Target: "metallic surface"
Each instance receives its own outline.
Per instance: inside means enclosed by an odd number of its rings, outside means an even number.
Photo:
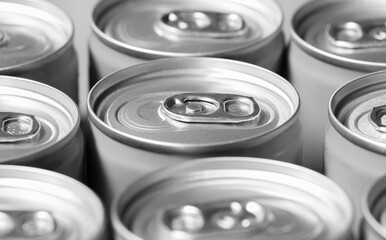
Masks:
[[[90,86],[94,85],[101,78],[117,70],[134,65],[139,62],[155,59],[175,57],[196,57],[200,56],[230,58],[256,64],[277,72],[281,71],[281,57],[284,47],[284,37],[281,29],[283,20],[282,12],[278,4],[273,0],[255,1],[248,0],[241,3],[233,0],[221,1],[221,4],[201,0],[197,1],[183,1],[170,0],[158,1],[148,0],[146,1],[101,1],[94,8],[92,19],[93,34],[89,43],[91,68],[90,73]]]
[[[331,24],[340,25],[337,23],[355,21],[358,16],[369,17],[374,11],[374,16],[383,11],[386,6],[382,1],[319,1],[314,1],[303,6],[295,15],[292,24],[292,34],[293,40],[290,45],[288,60],[289,72],[288,79],[298,91],[303,103],[300,113],[300,119],[304,132],[303,138],[304,140],[303,155],[304,165],[320,172],[324,172],[323,155],[323,146],[325,131],[328,121],[327,111],[328,107],[328,102],[332,94],[342,85],[370,71],[381,69],[386,66],[381,61],[376,59],[378,53],[383,51],[382,48],[366,49],[352,49],[348,50],[345,48],[339,50],[336,46],[332,46],[326,36],[326,31]],[[367,57],[360,60],[355,58],[364,53]],[[369,7],[362,5],[368,2]],[[362,14],[356,14],[359,10]]]
[[[386,85],[385,80],[386,72],[382,71],[361,77],[341,87],[332,97],[330,102],[329,111],[330,124],[328,126],[326,133],[324,155],[326,167],[326,175],[339,184],[347,191],[354,203],[355,209],[355,221],[354,228],[357,233],[362,215],[360,207],[362,198],[365,190],[372,185],[376,179],[386,174],[386,164],[385,160],[386,149],[384,132],[380,131],[371,123],[370,116],[374,108],[385,102]]]
[[[338,185],[324,176],[308,169],[291,164],[267,159],[239,157],[220,157],[216,158],[197,159],[193,162],[178,165],[148,174],[131,185],[115,198],[112,206],[111,215],[116,240],[139,239],[151,240],[156,239],[212,239],[216,238],[227,239],[321,239],[338,240],[351,239],[350,227],[352,222],[353,212],[352,205],[347,195]]]
[[[82,132],[80,129],[80,115],[79,110],[75,103],[66,95],[58,90],[44,84],[26,79],[7,76],[0,76],[0,115],[2,116],[0,142],[0,164],[25,165],[43,168],[59,172],[81,180],[83,177],[83,167],[84,141]]]
[[[382,240],[386,239],[386,229],[385,220],[386,200],[385,195],[386,177],[384,176],[378,179],[369,186],[364,193],[362,197],[361,206],[363,217],[361,226],[361,230],[360,238],[363,240]]]
[[[299,153],[301,149],[300,128],[297,117],[300,103],[296,92],[290,84],[279,76],[269,71],[250,64],[230,60],[211,58],[180,58],[153,61],[119,71],[103,79],[90,91],[87,105],[91,130],[88,155],[92,159],[89,163],[91,181],[97,192],[107,201],[127,184],[147,172],[200,156],[231,155],[267,157],[300,164]],[[260,111],[257,118],[239,122],[229,122],[208,118],[211,122],[183,122],[171,118],[162,111],[163,102],[173,96],[189,93],[215,97],[228,95],[231,99],[237,96],[248,96],[248,103],[252,99],[259,104]],[[189,111],[193,110],[191,116],[196,117],[202,115],[199,110],[206,109],[207,101],[204,106],[197,104],[193,107],[189,105]],[[231,109],[238,113],[248,105],[242,105],[240,109],[231,104]],[[244,119],[243,114],[232,119]]]
[[[22,240],[48,239],[53,240],[102,240],[106,231],[105,224],[105,216],[101,201],[98,198],[88,187],[73,179],[57,173],[41,169],[29,167],[6,165],[0,165],[0,190],[1,194],[0,199],[0,238],[6,240],[11,240],[15,239]]]
[[[74,30],[71,20],[64,11],[47,1],[29,0],[19,0],[13,1],[5,0],[0,2],[0,74],[16,76],[32,79],[45,83],[59,89],[69,95],[74,101],[78,101],[78,74],[77,57],[73,45],[73,34]]]

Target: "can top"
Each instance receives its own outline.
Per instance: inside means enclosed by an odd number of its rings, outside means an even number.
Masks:
[[[186,153],[211,152],[247,148],[263,143],[287,130],[296,121],[299,107],[299,98],[297,92],[286,80],[271,72],[257,66],[236,61],[216,58],[180,58],[156,60],[124,69],[106,77],[94,86],[89,93],[87,104],[89,117],[95,126],[105,134],[126,144],[157,151]]]
[[[57,53],[69,45],[73,37],[73,25],[68,15],[63,11],[48,1],[34,0],[5,0],[0,2],[0,70],[1,74],[10,73],[13,71],[21,71],[19,69],[30,68],[42,61],[47,61]]]
[[[0,163],[11,163],[12,160],[20,160],[35,159],[42,154],[46,155],[49,152],[54,152],[73,138],[80,127],[80,115],[78,107],[68,96],[56,89],[47,85],[34,81],[26,79],[7,76],[0,76],[0,153]]]
[[[21,239],[19,240],[38,239],[43,239],[60,240],[64,239],[85,240],[91,240],[98,239],[104,230],[105,218],[103,207],[101,202],[95,194],[83,184],[71,178],[58,173],[36,168],[10,165],[0,165],[0,188],[1,194],[0,201],[1,205],[0,210],[0,238],[4,240]]]
[[[370,150],[386,154],[386,71],[381,71],[363,76],[343,86],[335,92],[330,101],[329,108],[329,115],[331,124],[345,137],[358,145]]]
[[[122,52],[148,59],[167,57],[219,56],[224,54],[231,56],[239,56],[250,52],[252,48],[259,49],[280,33],[283,20],[282,10],[276,1],[270,0],[255,1],[251,0],[245,0],[241,3],[235,0],[218,1],[192,0],[185,1],[173,0],[164,0],[160,1],[148,0],[138,1],[131,0],[127,1],[100,1],[93,10],[92,27],[95,34],[104,42],[110,46]]]
[[[187,239],[298,239],[345,239],[349,233],[353,215],[353,206],[345,192],[335,183],[321,174],[296,165],[267,159],[240,157],[218,157],[201,159],[178,165],[149,174],[128,187],[121,195],[117,195],[113,202],[111,214],[112,224],[119,235],[126,239],[145,239],[149,240],[162,239],[182,240]]]
[[[371,229],[372,228],[380,236],[384,239],[386,238],[386,196],[385,191],[386,181],[386,177],[382,177],[377,179],[373,184],[366,189],[361,200],[361,210],[365,221]]]
[[[386,65],[386,19],[384,15],[386,8],[386,2],[377,0],[347,2],[342,0],[336,1],[312,1],[306,4],[297,11],[293,18],[292,25],[292,39],[305,51],[315,57],[338,66],[365,71],[372,71],[384,69]]]

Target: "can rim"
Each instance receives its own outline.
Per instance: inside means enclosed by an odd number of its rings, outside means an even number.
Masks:
[[[335,110],[342,100],[351,92],[360,90],[362,88],[372,85],[379,84],[385,81],[382,79],[377,79],[377,76],[386,74],[386,70],[383,70],[375,72],[369,73],[354,79],[338,88],[332,95],[329,101],[328,108],[328,115],[330,122],[334,129],[338,131],[338,133],[348,140],[354,143],[359,146],[371,151],[382,154],[386,154],[386,150],[385,145],[378,142],[365,137],[359,134],[352,131],[342,123],[339,120],[335,115]]]
[[[376,220],[370,210],[370,207],[374,205],[376,201],[383,192],[384,194],[386,180],[386,176],[383,176],[374,181],[373,184],[368,187],[367,187],[362,196],[361,201],[361,208],[363,216],[362,230],[364,231],[364,225],[367,223],[372,230],[373,230],[379,235],[383,238],[386,238],[386,229],[380,222]],[[373,197],[375,201],[371,201],[370,198],[373,195],[377,195]]]
[[[86,103],[88,116],[89,121],[99,130],[111,138],[123,143],[129,144],[133,146],[145,149],[154,149],[155,146],[158,151],[180,153],[185,153],[190,152],[194,153],[198,150],[193,150],[177,148],[171,146],[166,143],[163,144],[157,141],[144,141],[144,139],[119,131],[108,125],[98,117],[94,110],[93,102],[97,101],[95,98],[93,101],[93,94],[101,87],[103,91],[104,80],[116,75],[123,75],[127,78],[131,77],[124,73],[129,72],[134,72],[133,77],[139,73],[144,73],[142,70],[150,66],[167,63],[172,66],[173,66],[172,62],[207,61],[213,61],[241,65],[251,68],[257,69],[261,72],[269,74],[283,80],[281,84],[285,84],[285,87],[291,90],[291,99],[295,100],[294,106],[295,106],[293,114],[289,118],[276,128],[270,130],[265,133],[258,136],[261,141],[256,142],[256,137],[255,135],[248,138],[243,138],[237,142],[219,143],[204,147],[200,144],[199,151],[200,153],[207,152],[214,152],[210,148],[217,147],[233,149],[243,143],[247,143],[252,141],[253,139],[256,143],[253,145],[257,145],[261,142],[265,142],[269,139],[287,130],[297,122],[300,109],[301,99],[296,89],[286,80],[277,74],[264,68],[248,63],[233,60],[216,58],[202,57],[194,57],[190,58],[180,58],[160,59],[142,63],[116,71],[104,77],[93,86],[89,92]],[[115,81],[114,86],[119,81]],[[120,78],[119,82],[123,80]]]
[[[120,52],[128,53],[133,55],[138,56],[144,59],[155,59],[173,57],[216,57],[232,53],[239,53],[236,55],[241,55],[240,51],[247,51],[249,52],[251,48],[258,49],[262,48],[267,45],[271,43],[272,39],[274,39],[279,36],[282,32],[282,28],[284,23],[284,12],[281,6],[276,0],[271,2],[276,5],[277,9],[280,13],[281,18],[278,27],[271,34],[266,37],[255,42],[237,47],[221,50],[216,52],[206,53],[178,53],[170,51],[151,50],[146,48],[133,46],[114,39],[103,32],[98,26],[96,22],[104,12],[106,9],[110,9],[117,5],[122,4],[122,2],[118,0],[114,0],[109,2],[103,1],[99,1],[95,6],[93,10],[89,19],[92,31],[96,37],[108,46]]]
[[[54,185],[59,185],[60,187],[68,189],[69,191],[73,191],[75,189],[82,192],[81,199],[87,197],[83,202],[89,206],[97,210],[100,215],[100,221],[102,228],[97,231],[96,237],[102,236],[107,223],[105,210],[102,202],[93,190],[83,183],[73,178],[60,173],[44,169],[27,166],[14,165],[5,165],[0,165],[0,172],[5,172],[7,177],[16,177],[40,181],[43,182]],[[2,177],[0,173],[0,181]],[[28,186],[24,187],[28,189]],[[96,212],[94,210],[93,214]]]
[[[73,46],[74,37],[75,33],[74,28],[75,28],[73,20],[67,12],[58,6],[52,3],[48,0],[4,0],[13,3],[28,4],[31,6],[50,9],[58,13],[57,17],[61,16],[63,18],[59,18],[64,22],[67,22],[66,25],[68,24],[70,30],[68,39],[66,39],[65,43],[57,49],[51,53],[41,58],[38,58],[21,64],[9,66],[9,67],[0,68],[0,74],[5,75],[18,73],[21,71],[27,71],[36,68],[40,67],[40,66],[52,61],[60,56],[70,48]]]
[[[143,176],[128,186],[119,193],[115,195],[110,208],[110,216],[113,228],[124,238],[131,239],[140,240],[142,239],[126,228],[122,222],[120,216],[120,207],[128,200],[140,193],[144,189],[151,186],[156,183],[162,182],[173,178],[173,174],[183,171],[205,171],[207,165],[212,164],[218,166],[224,166],[227,164],[233,164],[235,166],[239,166],[242,164],[257,165],[270,166],[275,170],[280,167],[280,170],[272,172],[295,176],[298,178],[302,178],[306,181],[314,180],[319,183],[321,182],[332,191],[340,194],[350,206],[347,206],[349,215],[347,219],[351,220],[347,224],[347,230],[353,223],[354,208],[352,200],[348,196],[345,190],[333,181],[322,174],[302,166],[276,160],[262,158],[244,157],[233,157],[217,157],[199,158],[189,162],[176,165],[169,168],[164,168]],[[253,171],[257,169],[249,169]]]
[[[357,69],[365,71],[377,71],[382,69],[386,67],[386,63],[366,61],[362,60],[357,60],[350,58],[345,57],[322,50],[312,45],[299,36],[297,29],[299,25],[303,20],[304,18],[308,18],[311,14],[313,12],[321,8],[330,4],[346,3],[345,0],[327,0],[323,1],[310,1],[306,3],[301,7],[297,11],[291,21],[290,34],[293,42],[297,44],[300,48],[308,54],[330,64],[338,65],[339,66],[350,69]],[[375,2],[380,2],[378,1],[372,1]],[[352,2],[349,4],[353,4]]]
[[[29,79],[18,77],[4,75],[0,75],[0,83],[2,79],[10,80],[11,84],[6,86],[14,86],[20,84],[20,83],[38,87],[44,90],[38,93],[54,99],[55,102],[59,98],[60,98],[66,101],[67,108],[66,109],[74,112],[77,115],[73,116],[74,124],[70,131],[62,138],[58,141],[48,145],[41,148],[40,147],[38,152],[34,152],[34,157],[37,158],[55,152],[63,146],[70,142],[78,132],[82,133],[80,126],[81,117],[79,108],[75,102],[67,95],[61,91],[49,85]],[[0,163],[9,163],[16,159],[20,160],[25,159],[30,159],[30,153],[20,157],[1,160],[0,159]]]

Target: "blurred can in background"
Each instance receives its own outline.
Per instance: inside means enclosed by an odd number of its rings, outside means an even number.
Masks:
[[[2,0],[0,3],[0,74],[21,77],[35,80],[52,86],[62,91],[68,95],[76,102],[78,102],[78,67],[77,56],[73,46],[73,38],[74,30],[72,22],[68,15],[63,11],[48,1],[42,0]]]
[[[1,224],[0,233],[1,240],[11,240],[15,239],[20,240],[42,239],[57,240],[104,240],[106,232],[105,217],[103,206],[100,200],[88,187],[73,179],[57,173],[37,168],[29,167],[6,165],[1,165],[0,168],[0,220]]]
[[[320,0],[306,4],[298,10],[293,19],[292,25],[293,29],[292,41],[290,45],[288,62],[289,66],[289,80],[298,91],[303,103],[300,113],[300,120],[303,126],[304,152],[303,158],[305,166],[323,173],[323,145],[325,130],[328,120],[328,102],[332,94],[341,86],[355,78],[367,73],[386,68],[386,35],[385,18],[386,2],[377,0],[361,1],[348,1],[340,0],[336,1]]]
[[[151,171],[202,156],[211,156],[228,155],[265,157],[300,164],[301,144],[301,131],[298,119],[299,98],[295,90],[289,82],[270,71],[251,64],[225,59],[200,57],[202,58],[175,58],[156,60],[134,66],[111,74],[96,84],[90,91],[87,104],[90,127],[88,143],[88,173],[90,185],[101,197],[109,205],[113,196],[127,185],[143,175]]]
[[[103,77],[113,72],[145,61],[163,58],[184,57],[214,57],[234,59],[255,64],[279,73],[282,66],[282,54],[284,50],[284,36],[282,31],[283,13],[277,2],[273,0],[246,0],[242,2],[235,0],[218,1],[192,0],[183,1],[175,0],[164,0],[158,1],[150,0],[136,1],[131,0],[127,1],[101,1],[95,6],[92,17],[92,34],[89,41],[90,65],[90,88]]]
[[[385,196],[386,188],[386,176],[384,176],[374,182],[370,187],[366,189],[362,198],[361,204],[361,208],[363,216],[363,220],[361,226],[360,240],[382,240],[386,239],[386,194]]]
[[[385,119],[386,115],[386,70],[361,77],[343,86],[332,96],[329,108],[329,113],[330,123],[327,128],[325,139],[325,145],[324,154],[326,169],[326,175],[339,184],[346,190],[354,202],[355,210],[355,216],[354,229],[359,229],[360,220],[362,216],[360,205],[365,190],[371,186],[375,180],[386,174],[386,123]]]
[[[84,151],[84,141],[82,132],[80,128],[80,116],[79,109],[73,100],[60,91],[50,86],[34,81],[21,78],[6,76],[0,76],[0,157],[0,164],[24,165],[42,168],[62,173],[75,178],[79,180],[83,180],[84,163],[83,159]]]
[[[207,240],[212,239],[266,239],[285,240],[289,239],[306,240],[352,240],[351,226],[353,217],[352,204],[346,193],[335,183],[326,177],[309,169],[289,163],[258,158],[236,157],[217,157],[200,159],[151,173],[131,185],[115,198],[111,210],[111,219],[113,224],[116,240],[141,239],[145,240],[168,239],[172,240],[195,239]]]

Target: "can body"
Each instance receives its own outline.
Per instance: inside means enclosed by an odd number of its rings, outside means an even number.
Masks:
[[[91,185],[101,196],[108,206],[113,196],[123,189],[126,184],[151,171],[202,156],[234,155],[239,156],[260,156],[300,164],[299,154],[301,150],[300,125],[297,116],[299,104],[296,92],[289,83],[277,75],[256,66],[235,61],[212,58],[178,58],[153,61],[120,71],[103,79],[90,91],[88,101],[88,111],[90,127],[90,136],[88,150],[89,161],[88,166]],[[247,110],[246,105],[238,108],[237,104],[241,102],[246,103],[253,99],[260,103],[255,109],[258,116],[251,121],[239,118],[217,117],[223,114],[216,111],[215,115],[199,112],[209,110],[214,99],[224,99],[235,112]],[[173,107],[175,103],[190,101],[182,100],[180,96],[195,99],[187,108],[191,113],[177,120],[182,115],[172,114],[164,109],[165,105]],[[275,90],[266,92],[260,83],[271,85]],[[112,90],[123,83],[119,91]],[[288,98],[277,98],[280,94],[288,96]],[[217,66],[214,71],[206,66]],[[218,84],[222,84],[221,90],[217,89]],[[246,80],[239,77],[245,74]],[[252,97],[247,99],[239,95]],[[223,76],[227,80],[222,82]],[[155,73],[148,75],[149,71]],[[199,99],[205,99],[202,103]],[[270,99],[266,103],[264,99]]]
[[[361,210],[363,214],[363,221],[361,227],[360,238],[364,240],[379,240],[386,239],[385,230],[385,198],[384,193],[385,187],[385,177],[383,176],[375,181],[374,183],[367,188],[362,198],[361,205]]]
[[[382,41],[371,40],[372,28],[377,29],[376,21],[372,22],[375,26],[370,26],[370,19],[382,19],[381,13],[386,7],[382,1],[314,1],[304,5],[295,14],[292,23],[293,34],[288,56],[289,80],[299,92],[303,104],[300,113],[300,117],[304,132],[303,137],[304,141],[303,156],[305,166],[320,172],[324,172],[323,161],[323,145],[325,130],[328,122],[327,111],[329,98],[339,87],[355,78],[367,73],[385,68],[384,59],[380,56],[385,50]],[[352,39],[339,39],[349,34],[350,22],[359,29],[358,33],[363,30],[363,37],[357,39],[358,44]]]
[[[234,59],[255,64],[279,73],[282,69],[282,56],[284,49],[284,36],[282,30],[283,14],[279,6],[275,1],[267,0],[257,2],[253,1],[246,1],[241,4],[235,1],[222,1],[221,5],[214,3],[208,5],[206,1],[192,1],[182,2],[156,1],[150,0],[146,2],[131,1],[127,2],[111,1],[101,1],[94,7],[92,22],[93,33],[89,42],[90,70],[90,86],[92,86],[103,77],[113,72],[145,61],[163,58],[186,57],[214,57]],[[145,7],[153,4],[152,8]],[[136,24],[139,20],[143,24]]]
[[[0,37],[0,51],[1,55],[0,64],[0,74],[20,77],[32,79],[52,86],[62,91],[68,95],[76,102],[78,102],[78,62],[76,52],[73,45],[73,40],[74,28],[71,19],[64,11],[47,1],[2,1],[0,15],[5,16],[1,22]]]
[[[355,209],[355,219],[354,226],[355,234],[358,234],[361,219],[362,219],[361,203],[365,190],[371,186],[378,178],[386,174],[386,170],[384,144],[382,138],[383,132],[376,129],[371,122],[370,118],[371,112],[375,114],[378,106],[382,104],[382,95],[385,91],[385,87],[384,80],[385,72],[378,72],[361,77],[341,87],[332,97],[329,108],[329,115],[330,121],[326,133],[324,147],[324,155],[326,167],[326,175],[343,187],[347,192],[353,201]]]
[[[63,239],[86,240],[101,240],[106,238],[106,221],[103,206],[100,200],[89,188],[77,181],[61,174],[46,170],[30,167],[10,165],[0,165],[0,189],[1,193],[0,202],[2,206],[0,213],[2,224],[1,238],[6,240],[11,239],[48,239],[59,240]]]
[[[217,157],[200,159],[150,173],[126,188],[122,193],[115,198],[111,210],[111,216],[116,240],[123,240],[136,238],[149,240],[156,239],[211,239],[215,236],[230,239],[351,239],[352,205],[348,197],[342,189],[335,183],[319,173],[297,165],[266,159],[242,157]]]
[[[82,132],[80,128],[80,114],[79,109],[75,103],[67,95],[56,89],[45,84],[26,79],[7,76],[0,76],[0,97],[2,103],[0,107],[0,118],[2,126],[0,130],[0,149],[2,153],[0,159],[0,164],[23,165],[47,169],[65,174],[79,180],[83,180],[84,163],[83,159],[84,153],[84,141]]]

